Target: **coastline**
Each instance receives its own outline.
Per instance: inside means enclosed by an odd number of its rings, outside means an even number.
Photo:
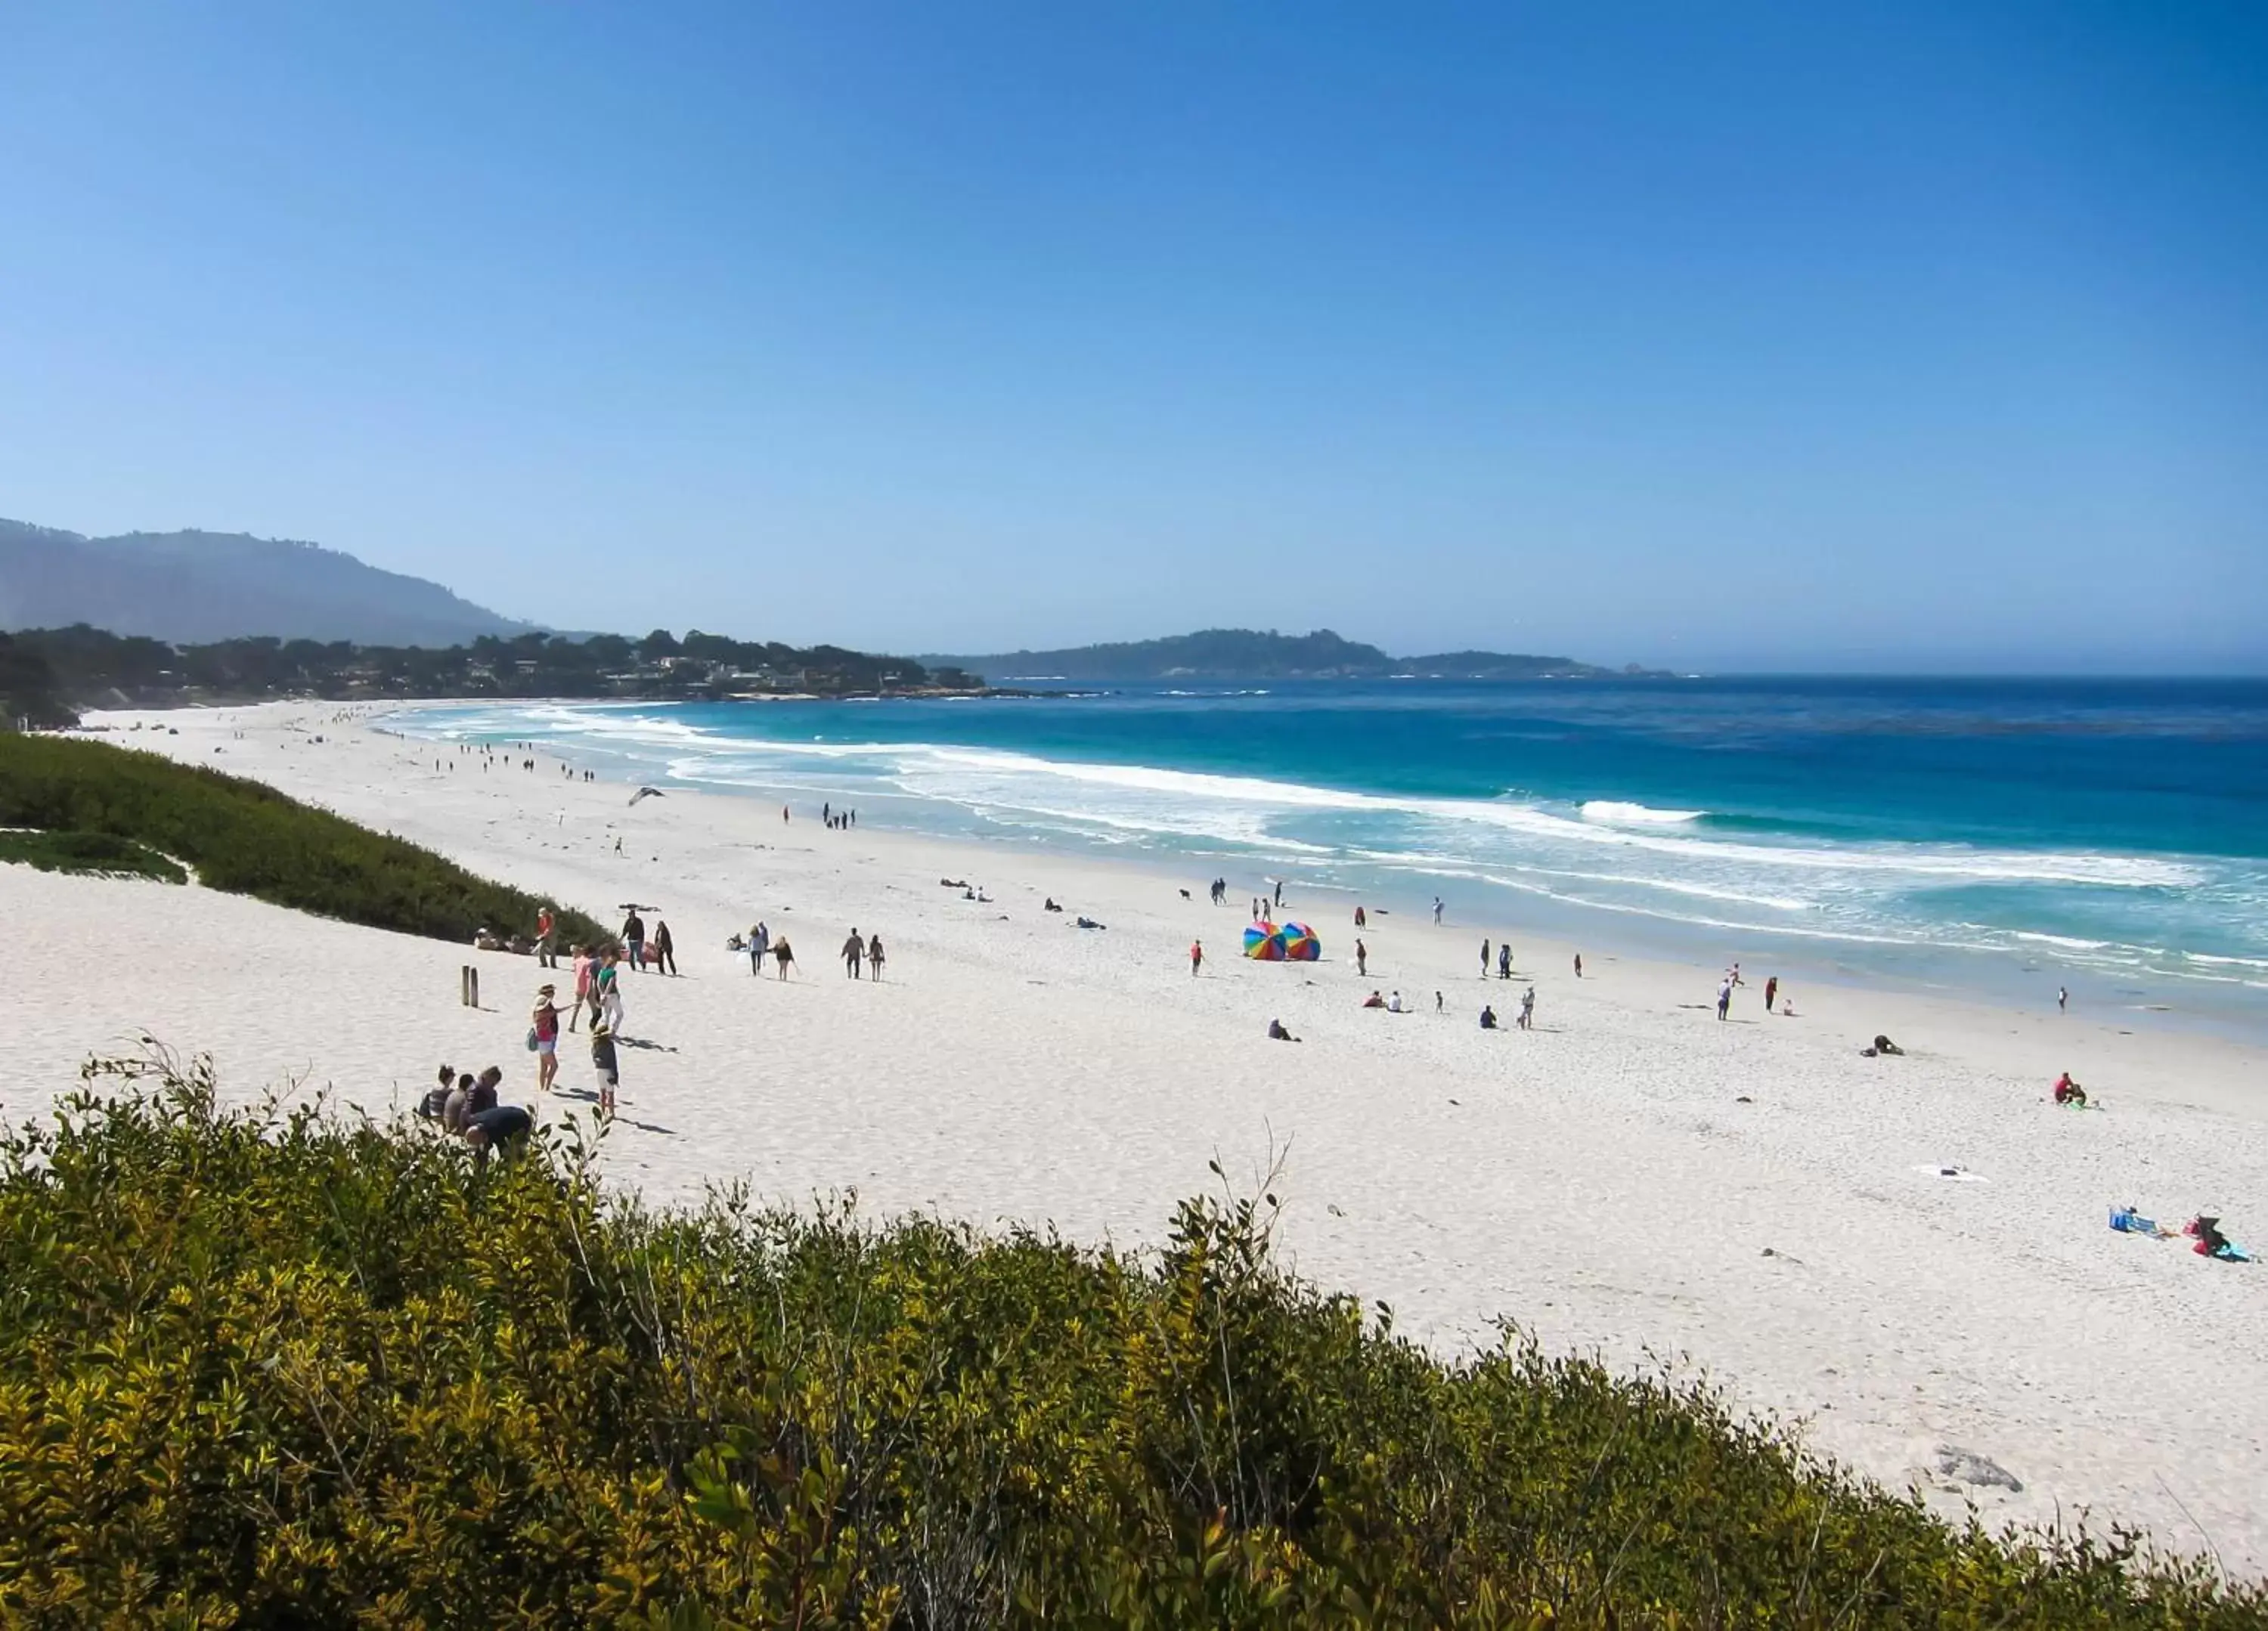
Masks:
[[[105,737],[254,778],[441,850],[476,871],[605,913],[623,899],[659,902],[676,935],[686,977],[631,981],[623,1125],[608,1141],[610,1171],[663,1202],[738,1177],[784,1199],[856,1188],[870,1209],[1054,1223],[1083,1239],[1154,1240],[1177,1197],[1208,1186],[1208,1159],[1248,1186],[1286,1145],[1285,1245],[1301,1273],[1392,1304],[1404,1330],[1451,1350],[1485,1341],[1503,1313],[1554,1348],[1596,1350],[1620,1366],[1683,1354],[1750,1407],[1801,1422],[1811,1444],[1893,1485],[1948,1444],[2007,1466],[2023,1490],[1962,1486],[1990,1522],[2073,1514],[2146,1523],[2161,1546],[2193,1548],[2202,1524],[2233,1569],[2268,1568],[2268,1519],[2250,1500],[2268,1466],[2268,1373],[2258,1274],[2109,1232],[2104,1209],[2131,1200],[2172,1219],[2224,1205],[2240,1238],[2268,1131],[2256,1047],[1918,995],[1805,982],[1794,1019],[1764,1018],[1752,987],[1723,1026],[1707,1010],[1715,970],[1588,950],[1579,983],[1568,944],[1521,934],[1514,950],[1539,990],[1538,1032],[1481,1032],[1472,1016],[1487,999],[1508,1019],[1527,981],[1476,981],[1476,929],[1373,918],[1372,979],[1356,981],[1344,911],[1316,915],[1329,959],[1316,966],[1249,965],[1234,955],[1244,917],[1169,867],[874,829],[834,834],[755,799],[678,789],[629,809],[622,783],[566,782],[548,755],[534,771],[430,770],[438,749],[361,728],[376,706],[310,702],[148,715],[182,732]],[[440,1059],[503,1062],[526,1099],[516,1015],[538,979],[532,960],[382,935],[197,890],[50,877],[7,867],[0,888],[40,955],[26,961],[33,1031],[11,1075],[40,1095],[69,1084],[82,1057],[131,1035],[213,1052],[232,1093],[299,1075],[373,1111],[409,1101]],[[758,915],[796,934],[802,978],[757,984],[721,942]],[[846,982],[831,952],[851,922],[889,937],[889,982]],[[2109,1107],[2079,1115],[2043,1102],[2066,1068]],[[1428,1012],[1392,1017],[1358,1008],[1361,990],[1398,986]],[[479,965],[488,1013],[454,1006],[454,968]],[[1859,1059],[1856,1048],[1880,1030],[1908,1048],[1904,1059]],[[939,877],[984,882],[993,904],[965,903]],[[1182,953],[1195,933],[1214,955],[1194,981]],[[2186,1391],[2196,1375],[2215,1378],[2213,1415]],[[1296,1049],[1264,1040],[1270,1017],[1307,1040]],[[1948,1163],[1984,1181],[1940,1181]]]

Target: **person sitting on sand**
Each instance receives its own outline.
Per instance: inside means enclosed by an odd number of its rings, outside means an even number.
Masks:
[[[1268,1034],[1270,1040],[1295,1042],[1300,1040],[1284,1026],[1279,1019],[1270,1018]]]
[[[468,1073],[459,1075],[456,1084],[445,1101],[440,1118],[444,1131],[454,1135],[462,1132],[473,1115],[494,1107],[497,1102],[497,1088],[504,1074],[499,1067],[490,1066],[477,1078]]]
[[[423,1097],[416,1108],[416,1114],[423,1119],[438,1120],[456,1083],[457,1076],[452,1066],[445,1063],[438,1068],[438,1084]]]
[[[1395,989],[1387,1004],[1388,1011],[1398,1014],[1407,1011],[1400,990]]]
[[[1498,1029],[1498,1018],[1491,1006],[1484,1004],[1479,1018],[1480,1029],[1488,1030]]]
[[[1043,906],[1043,911],[1052,913],[1060,913],[1064,909],[1051,896],[1045,899]]]
[[[2087,1096],[2084,1089],[2066,1071],[2060,1075],[2053,1088],[2053,1099],[2058,1106],[2069,1105],[2084,1108],[2087,1104]]]
[[[1360,1006],[1366,1009],[1382,1009],[1386,1007],[1385,1000],[1378,990],[1374,989]]]
[[[1885,1035],[1878,1034],[1874,1040],[1874,1050],[1878,1054],[1885,1056],[1903,1056],[1904,1050]]]

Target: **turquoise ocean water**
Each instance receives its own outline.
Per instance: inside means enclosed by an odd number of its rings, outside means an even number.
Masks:
[[[862,823],[1156,859],[1201,882],[1225,874],[1237,899],[1284,878],[1289,903],[1331,935],[1358,900],[1409,909],[1445,896],[1454,921],[1497,935],[1541,931],[1583,944],[1826,976],[1954,988],[2038,1006],[2062,983],[2086,1007],[2170,1014],[2268,1038],[2268,681],[1769,679],[1476,685],[1427,680],[1122,687],[1067,698],[908,702],[459,705],[409,709],[391,722],[414,736],[535,741],[621,779],[737,791],[815,812],[821,802],[857,808]]]

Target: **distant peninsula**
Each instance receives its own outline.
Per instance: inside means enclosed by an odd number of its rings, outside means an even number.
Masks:
[[[1297,636],[1244,629],[1214,629],[1154,640],[977,656],[924,658],[923,661],[983,674],[998,684],[1035,680],[1152,682],[1187,680],[1217,682],[1273,680],[1362,680],[1402,677],[1488,680],[1668,678],[1668,672],[1638,667],[1609,668],[1566,658],[1475,650],[1396,658],[1371,644],[1347,640],[1329,628]]]

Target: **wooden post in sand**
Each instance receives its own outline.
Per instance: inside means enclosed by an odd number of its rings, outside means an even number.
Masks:
[[[479,1008],[478,968],[475,966],[460,966],[460,1001],[463,1006]]]

